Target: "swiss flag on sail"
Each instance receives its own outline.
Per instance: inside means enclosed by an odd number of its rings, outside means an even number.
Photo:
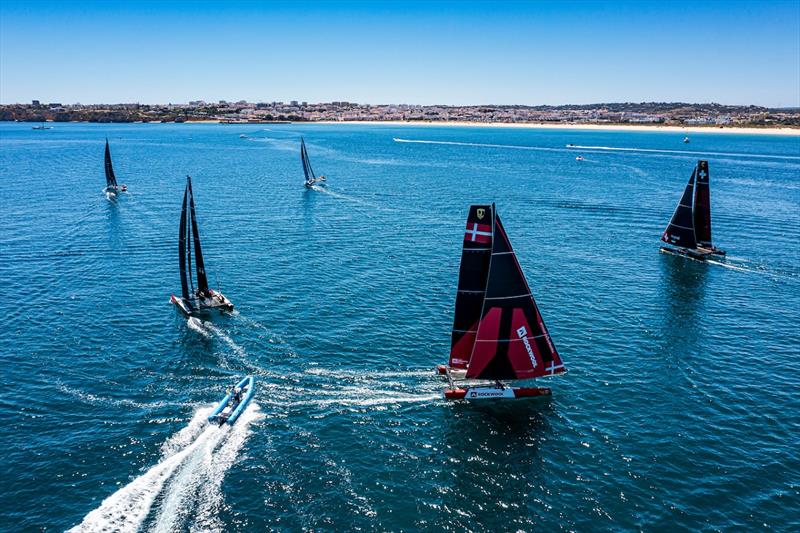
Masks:
[[[464,241],[483,243],[491,243],[492,232],[491,231],[491,226],[487,224],[472,223],[468,222],[467,224]]]

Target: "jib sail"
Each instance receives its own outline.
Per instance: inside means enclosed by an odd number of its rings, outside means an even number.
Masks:
[[[191,231],[193,236],[194,258],[196,267],[197,283],[197,289],[204,295],[209,295],[209,288],[206,274],[204,264],[197,221],[191,182],[191,178],[187,175],[187,185],[189,196],[189,202],[191,225]]]
[[[697,169],[696,167],[692,174],[681,198],[667,227],[661,237],[662,241],[669,244],[686,248],[697,248],[697,240],[695,234],[693,210],[694,192]]]

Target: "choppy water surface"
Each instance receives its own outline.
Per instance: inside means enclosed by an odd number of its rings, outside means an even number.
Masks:
[[[0,524],[9,529],[230,530],[503,530],[708,528],[800,529],[800,253],[800,139],[695,133],[687,146],[678,134],[469,128],[306,125],[58,125],[38,132],[23,124],[1,124],[0,129],[0,279],[2,287],[0,430],[3,440]],[[495,201],[569,374],[551,380],[553,400],[493,406],[446,403],[431,368],[446,359],[464,219],[469,203]],[[188,324],[167,301],[178,290],[177,227],[185,174],[192,174],[209,277],[237,306],[237,313]],[[729,253],[727,262],[700,263],[658,253],[658,239],[698,158],[710,160],[715,242]],[[226,388],[247,372],[258,376],[257,397],[247,414],[232,428],[207,427],[202,421]],[[112,202],[102,194],[104,137],[108,136],[119,181],[131,192]],[[315,170],[329,177],[328,190],[306,191],[301,184],[299,137],[304,134]]]

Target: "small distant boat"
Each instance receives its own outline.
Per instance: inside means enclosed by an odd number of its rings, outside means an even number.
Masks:
[[[445,398],[473,400],[526,398],[552,395],[550,388],[506,386],[503,382],[509,380],[526,380],[563,373],[565,368],[553,344],[493,203],[492,205],[472,205],[469,211],[463,245],[451,341],[450,359],[447,365],[439,365],[436,370],[447,377],[450,388],[444,391]],[[455,386],[454,380],[490,380],[494,384],[484,385]]]
[[[674,247],[661,247],[660,251],[667,253],[689,256],[693,258],[700,259],[710,256],[725,256],[726,252],[715,247],[711,241],[711,216],[710,193],[708,162],[704,160],[699,160],[693,172],[669,223],[660,240]]]
[[[239,417],[244,411],[254,395],[254,380],[253,376],[247,376],[239,382],[236,386],[229,390],[227,394],[208,418],[208,422],[215,423],[221,426],[225,424],[233,425]]]
[[[576,161],[584,161],[584,157],[582,156],[578,156],[574,159],[576,159]]]
[[[41,125],[35,126],[32,127],[33,130],[47,130],[52,129],[52,126],[46,126],[43,122]]]
[[[105,173],[107,184],[104,190],[108,195],[115,196],[119,192],[127,192],[127,186],[123,184],[124,185],[119,186],[116,180],[111,158],[108,140],[106,138],[105,153]]]
[[[683,143],[689,144],[687,143],[690,143],[690,140],[688,136],[686,136],[685,138],[684,136]]]
[[[191,183],[191,177],[187,176],[187,181],[183,201],[179,232],[179,260],[181,283],[181,297],[171,295],[171,302],[187,316],[192,316],[200,312],[208,310],[232,311],[234,306],[221,292],[213,290],[209,287],[204,265]],[[193,257],[196,277],[196,288],[192,273],[192,263]]]
[[[316,177],[310,163],[304,141],[304,140],[301,136],[301,160],[303,167],[305,177],[305,181],[304,183],[306,188],[310,188],[316,184],[325,184],[327,178],[323,175]]]
[[[247,137],[248,136],[244,134],[240,134],[239,137],[241,139],[246,139]]]

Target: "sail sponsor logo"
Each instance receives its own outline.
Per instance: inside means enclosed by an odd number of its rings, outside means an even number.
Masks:
[[[524,345],[531,361],[533,368],[537,368],[537,361],[534,352],[530,343],[527,337],[528,333],[525,326],[521,326],[516,332],[519,338],[522,339]]]
[[[478,208],[476,211],[477,216],[479,220],[482,220],[484,218],[485,214],[485,209],[483,208]]]

